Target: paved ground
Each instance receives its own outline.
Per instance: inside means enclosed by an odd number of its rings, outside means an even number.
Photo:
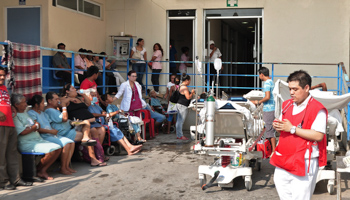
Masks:
[[[35,183],[33,187],[20,187],[14,191],[0,191],[0,200],[21,199],[29,200],[44,199],[67,199],[71,200],[78,199],[137,199],[148,200],[183,199],[279,199],[273,183],[273,172],[274,168],[268,163],[268,160],[263,160],[262,171],[254,171],[252,176],[253,182],[252,191],[246,191],[243,179],[239,178],[234,179],[234,188],[222,190],[218,187],[212,187],[205,191],[202,191],[199,184],[197,171],[198,165],[212,162],[213,157],[195,155],[190,152],[189,149],[193,142],[184,143],[174,140],[175,135],[164,135],[160,134],[156,139],[150,140],[144,146],[144,150],[139,154],[132,156],[121,155],[119,156],[112,156],[106,167],[94,168],[85,163],[73,162],[73,167],[79,172],[72,176],[64,176],[57,173],[57,165],[53,168],[51,174],[56,178],[52,181],[47,181],[43,183]],[[336,199],[336,194],[328,195],[326,188],[326,182],[321,181],[317,184],[315,193],[313,199],[323,200]],[[350,199],[350,175],[342,175],[342,193],[343,199]]]

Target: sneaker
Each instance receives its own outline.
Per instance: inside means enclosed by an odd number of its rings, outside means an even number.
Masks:
[[[156,91],[155,93],[158,95],[159,95],[159,92]]]

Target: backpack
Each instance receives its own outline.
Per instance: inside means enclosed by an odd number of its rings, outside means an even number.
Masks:
[[[175,90],[169,100],[169,101],[173,103],[177,103],[180,96],[180,91],[179,93],[180,86],[179,88]]]

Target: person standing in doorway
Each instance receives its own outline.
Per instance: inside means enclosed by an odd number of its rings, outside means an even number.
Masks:
[[[259,104],[263,103],[263,120],[265,123],[265,138],[269,139],[271,142],[272,150],[272,154],[274,151],[276,146],[276,142],[275,131],[273,128],[272,124],[275,117],[275,104],[273,95],[274,83],[269,75],[269,69],[265,67],[261,67],[258,71],[260,80],[264,81],[263,88],[264,95],[263,99],[254,101],[252,102],[256,105],[261,105]]]
[[[221,58],[222,55],[219,49],[215,46],[215,42],[212,40],[210,40],[210,52],[209,50],[210,56],[209,54],[210,60],[210,74],[217,74],[217,72],[214,67],[214,64],[213,64],[216,58],[222,59]],[[213,75],[210,75],[210,86],[212,85],[212,81],[215,81],[215,77],[217,76]],[[220,72],[222,69],[221,67],[221,69]],[[215,82],[214,85],[216,84]]]
[[[149,62],[150,66],[152,69],[152,74],[151,79],[153,86],[154,89],[158,96],[159,92],[159,78],[160,74],[159,74],[162,70],[162,63],[160,62]],[[159,43],[155,43],[153,47],[153,50],[154,52],[151,60],[154,61],[161,61],[163,56],[163,50],[160,44]]]
[[[181,48],[182,53],[181,57],[181,61],[187,62],[188,61],[192,61],[190,57],[189,56],[189,48],[186,46]],[[179,67],[180,74],[181,73],[187,73],[187,67],[192,67],[192,63],[181,63]]]
[[[311,76],[306,72],[301,70],[291,73],[287,79],[291,99],[284,101],[282,105],[281,117],[273,122],[273,126],[276,131],[280,132],[280,139],[274,153],[271,158],[270,163],[276,167],[274,174],[274,180],[277,191],[281,200],[285,199],[310,200],[314,191],[319,167],[324,167],[327,163],[327,153],[326,149],[327,143],[326,135],[327,111],[325,107],[311,96],[309,92],[311,85]]]
[[[136,43],[137,46],[132,48],[130,55],[130,58],[137,59],[140,61],[131,61],[133,62],[132,66],[132,70],[136,71],[137,75],[137,79],[136,81],[142,86],[142,90],[145,90],[145,88],[142,82],[143,76],[146,69],[146,64],[144,60],[147,60],[147,53],[145,48],[144,47],[144,41],[142,38],[138,38],[137,42]]]
[[[17,147],[17,134],[14,123],[11,108],[10,100],[10,96],[5,85],[5,78],[6,74],[5,69],[6,68],[0,67],[0,148],[0,188],[7,190],[12,190],[16,189],[16,186],[30,186],[33,184],[30,182],[25,182],[20,178],[19,173],[19,159]]]
[[[170,59],[168,60],[173,61],[178,61],[177,55],[177,51],[174,45],[174,40],[171,39],[170,42],[170,51],[169,53]],[[178,73],[177,64],[173,62],[170,62],[169,67],[170,67],[169,71],[171,74],[175,74]]]

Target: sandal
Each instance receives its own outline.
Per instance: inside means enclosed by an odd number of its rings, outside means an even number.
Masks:
[[[110,157],[105,156],[104,161],[105,162],[109,161],[110,159]]]
[[[103,162],[104,163],[101,163],[94,165],[91,164],[91,167],[100,167],[107,166],[107,163]]]
[[[81,140],[81,145],[84,146],[95,146],[97,143],[97,141],[92,139],[87,139],[89,140]]]
[[[147,141],[143,140],[137,140],[135,143],[135,145],[138,145],[143,144]]]

